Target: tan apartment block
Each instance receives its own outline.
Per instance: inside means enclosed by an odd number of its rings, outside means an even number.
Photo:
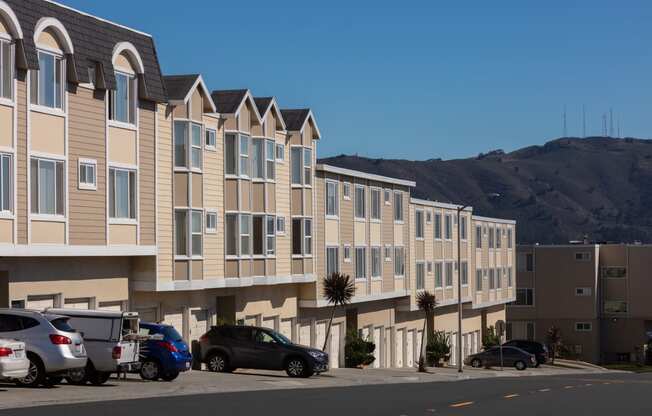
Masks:
[[[514,339],[532,339],[546,343],[546,333],[553,325],[560,329],[563,343],[571,355],[594,363],[636,360],[652,337],[652,310],[646,297],[650,290],[649,270],[652,265],[652,247],[645,245],[611,244],[576,244],[572,245],[547,246],[531,245],[518,247],[517,268],[517,300],[508,309],[508,324],[509,336]]]
[[[157,104],[167,101],[151,36],[53,3],[36,0],[0,2],[0,49],[2,56],[0,99],[0,196],[0,306],[61,306],[126,307],[129,276],[155,273],[156,238],[155,219],[156,200],[155,157]]]

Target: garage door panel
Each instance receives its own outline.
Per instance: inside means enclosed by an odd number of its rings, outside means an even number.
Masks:
[[[341,325],[337,324],[332,326],[331,331],[331,340],[329,349],[330,367],[333,368],[339,368],[341,331],[340,332]]]

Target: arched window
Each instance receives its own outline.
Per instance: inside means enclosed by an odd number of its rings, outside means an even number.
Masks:
[[[109,99],[109,119],[115,122],[131,125],[136,125],[136,110],[138,95],[137,82],[137,75],[145,73],[141,57],[134,46],[128,42],[121,42],[116,45],[113,52],[112,61],[115,73],[115,89],[110,92]]]
[[[10,7],[4,1],[0,0],[0,97],[11,101],[13,97],[13,82],[15,62],[15,55],[13,43],[15,39],[22,39],[22,31],[15,15]]]

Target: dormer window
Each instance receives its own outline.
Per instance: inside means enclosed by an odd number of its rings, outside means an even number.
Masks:
[[[135,124],[135,77],[132,75],[120,72],[115,72],[116,86],[115,90],[110,93],[109,103],[110,119],[119,122],[129,124]]]
[[[64,63],[64,59],[59,55],[50,52],[38,51],[39,69],[31,72],[31,97],[32,103],[41,106],[56,109],[63,109]]]
[[[12,99],[13,60],[13,50],[12,45],[8,40],[0,39],[0,97],[8,99]]]

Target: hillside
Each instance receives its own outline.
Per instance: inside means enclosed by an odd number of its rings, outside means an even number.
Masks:
[[[448,202],[465,202],[473,205],[477,214],[513,218],[518,221],[517,238],[520,243],[566,243],[570,240],[582,239],[585,234],[593,241],[631,242],[636,240],[652,243],[652,140],[592,137],[583,139],[575,138],[564,138],[553,140],[542,146],[532,146],[508,153],[494,151],[474,158],[451,160],[434,159],[423,161],[376,159],[345,155],[323,159],[319,162],[357,170],[417,181],[417,186],[413,193],[413,197]]]

